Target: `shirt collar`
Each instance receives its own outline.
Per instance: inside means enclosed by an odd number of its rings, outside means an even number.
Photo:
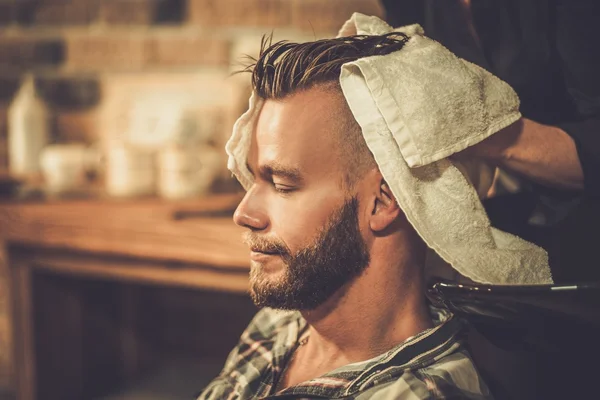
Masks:
[[[457,336],[460,332],[463,325],[461,321],[446,310],[430,306],[431,315],[435,326],[407,339],[388,351],[371,359],[343,366],[315,379],[285,389],[269,397],[274,399],[280,396],[292,395],[330,398],[353,395],[371,384],[377,376],[383,373],[389,373],[391,369],[395,369],[426,366],[433,363],[456,348]],[[273,355],[273,370],[268,384],[273,387],[278,376],[295,347],[301,335],[309,326],[299,312],[295,312],[292,321],[281,329],[275,339]]]

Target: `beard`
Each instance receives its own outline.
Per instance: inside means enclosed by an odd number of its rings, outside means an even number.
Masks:
[[[358,202],[356,198],[352,198],[334,212],[312,243],[293,254],[284,242],[264,239],[253,233],[247,234],[245,242],[253,249],[268,253],[275,253],[285,262],[283,276],[275,281],[262,271],[260,265],[253,265],[250,274],[250,295],[256,306],[290,310],[313,310],[322,304],[341,288],[361,275],[368,265],[370,260],[368,249],[359,229],[358,216]]]

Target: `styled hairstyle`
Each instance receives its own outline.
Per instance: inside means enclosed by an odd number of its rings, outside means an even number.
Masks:
[[[374,36],[360,35],[330,39],[326,39],[303,43],[296,43],[285,41],[281,41],[271,44],[272,37],[263,36],[261,44],[261,49],[259,57],[247,70],[252,70],[252,80],[253,88],[259,96],[265,99],[280,99],[299,90],[308,89],[318,84],[337,83],[340,75],[342,65],[365,57],[385,55],[401,49],[409,39],[404,33],[394,32],[383,35]]]
[[[326,39],[303,43],[283,41],[272,43],[272,36],[262,36],[260,56],[244,70],[252,73],[252,86],[257,95],[265,99],[280,100],[297,92],[307,90],[317,86],[337,91],[341,99],[339,108],[332,107],[331,111],[339,122],[338,156],[345,165],[342,185],[349,191],[364,173],[377,165],[362,136],[362,132],[343,96],[339,82],[341,68],[343,64],[365,57],[385,55],[401,49],[409,39],[405,34],[397,32],[375,36],[363,35]]]

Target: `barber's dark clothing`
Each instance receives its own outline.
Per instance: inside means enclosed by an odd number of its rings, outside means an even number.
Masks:
[[[584,174],[585,194],[560,191],[534,186],[532,191],[490,199],[484,203],[493,225],[536,243],[548,250],[554,281],[563,282],[600,281],[600,162],[600,0],[471,0],[471,15],[479,40],[478,44],[465,22],[466,15],[458,0],[381,0],[386,8],[389,23],[394,27],[420,22],[428,36],[437,40],[459,56],[483,67],[510,84],[520,96],[522,116],[538,122],[561,127],[574,139]],[[588,369],[576,367],[586,364],[598,350],[592,342],[587,353],[540,354],[528,352],[503,352],[499,358],[493,345],[483,346],[484,351],[473,352],[477,363],[498,398],[523,399],[543,399],[592,398],[596,390],[594,384],[596,370],[584,377]],[[543,226],[531,224],[531,217],[541,207],[546,207],[547,215],[554,215],[551,222]],[[492,378],[505,375],[504,381],[495,382]],[[502,396],[502,390],[508,390],[514,397]],[[506,379],[507,371],[518,371]],[[513,382],[506,386],[502,382]]]
[[[426,35],[437,40],[460,57],[475,63],[490,71],[511,85],[520,97],[522,115],[540,123],[559,126],[574,138],[584,172],[585,190],[590,195],[600,196],[600,29],[600,1],[594,0],[472,0],[471,11],[474,25],[480,40],[479,46],[466,26],[464,11],[457,0],[383,0],[390,25],[399,26],[418,22],[424,27]]]
[[[438,41],[460,57],[475,63],[490,71],[511,85],[520,96],[522,116],[538,122],[560,127],[574,138],[584,173],[585,194],[560,191],[536,186],[534,192],[521,194],[513,198],[491,200],[486,206],[493,224],[499,228],[517,234],[548,249],[555,282],[600,280],[600,263],[594,251],[600,244],[600,43],[600,0],[471,0],[471,11],[474,27],[479,38],[479,44],[469,30],[464,9],[457,0],[384,0],[388,21],[393,27],[417,23],[422,24],[426,35]],[[530,225],[531,215],[542,207],[553,218],[543,227]]]

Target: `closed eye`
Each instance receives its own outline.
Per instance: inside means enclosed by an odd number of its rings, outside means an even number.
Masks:
[[[275,190],[276,191],[283,194],[288,194],[292,192],[297,189],[295,187],[279,184],[273,183],[273,186]]]

